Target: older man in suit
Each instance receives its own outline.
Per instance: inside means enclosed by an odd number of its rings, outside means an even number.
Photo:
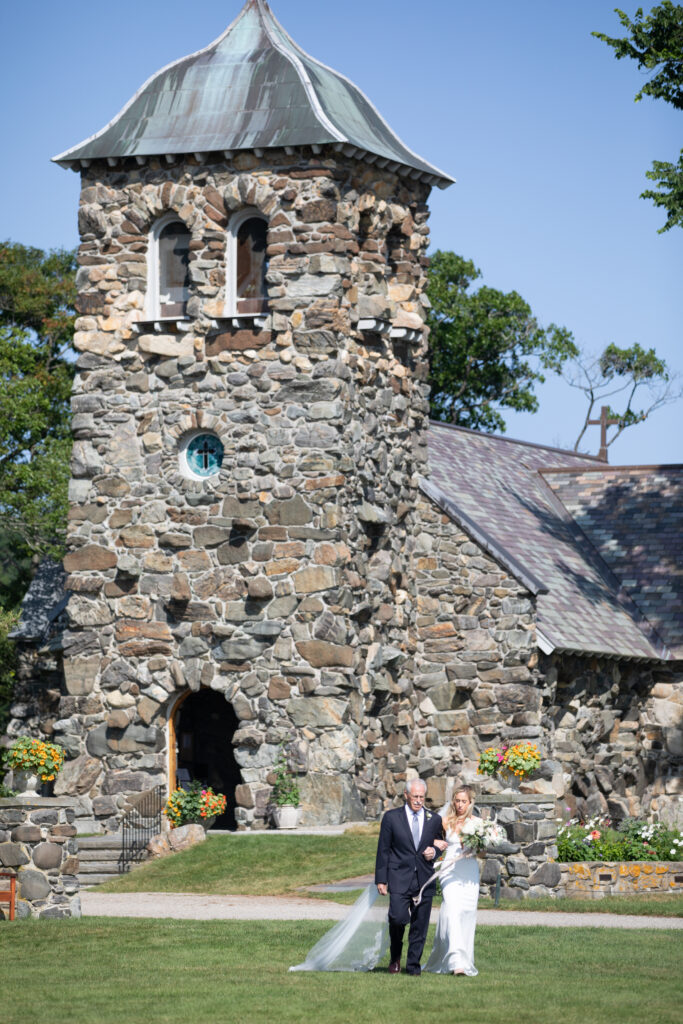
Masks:
[[[375,882],[381,895],[389,893],[390,973],[399,974],[405,926],[410,923],[406,969],[407,974],[416,976],[421,974],[420,960],[426,939],[432,902],[436,887],[435,881],[426,887],[420,903],[416,907],[412,900],[433,872],[433,862],[438,852],[433,842],[443,837],[442,821],[439,815],[424,808],[426,785],[421,779],[411,779],[406,783],[404,807],[389,810],[382,819],[376,859]]]

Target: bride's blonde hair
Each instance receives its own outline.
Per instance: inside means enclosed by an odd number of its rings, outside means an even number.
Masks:
[[[474,807],[474,791],[472,787],[468,785],[458,785],[453,792],[448,810],[443,820],[443,827],[447,830],[455,826],[457,815],[455,807],[455,799],[458,794],[466,793],[469,801],[469,806],[465,816],[466,819],[472,815]]]

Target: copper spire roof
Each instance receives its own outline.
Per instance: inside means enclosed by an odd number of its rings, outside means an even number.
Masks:
[[[298,47],[276,20],[265,0],[248,0],[237,18],[219,38],[203,49],[168,65],[152,76],[108,125],[85,141],[52,159],[66,167],[96,159],[158,156],[333,144],[349,155],[367,156],[381,166],[387,165],[446,188],[454,180],[412,152],[398,138],[364,94],[344,76],[315,60]]]

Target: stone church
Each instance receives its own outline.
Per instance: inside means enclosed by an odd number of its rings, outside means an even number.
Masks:
[[[444,802],[456,777],[474,781],[479,751],[495,742],[530,738],[543,748],[543,768],[527,789],[588,811],[675,818],[680,814],[683,700],[682,467],[610,467],[596,458],[428,422],[426,287],[429,192],[453,180],[404,146],[356,85],[299,49],[263,0],[250,0],[216,42],[154,74],[107,127],[54,159],[81,175],[79,287],[68,547],[63,569],[44,564],[27,596],[17,637],[22,659],[8,735],[48,735],[66,747],[69,758],[56,790],[77,798],[82,830],[115,830],[122,814],[153,786],[175,787],[178,772],[207,781],[229,796],[223,828],[265,827],[274,765],[281,747],[300,778],[304,824],[376,818],[397,799],[407,775],[422,775],[433,806]]]

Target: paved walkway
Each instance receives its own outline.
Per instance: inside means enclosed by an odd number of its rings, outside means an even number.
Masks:
[[[128,893],[114,894],[83,890],[81,894],[83,916],[162,918],[198,920],[340,920],[348,913],[349,907],[332,902],[302,897],[286,897],[220,896],[200,894],[168,893]],[[683,929],[683,919],[643,916],[615,915],[600,913],[584,913],[578,914],[528,911],[479,910],[478,924],[507,926],[600,927],[631,929]],[[436,921],[438,910],[432,910],[432,922]]]

